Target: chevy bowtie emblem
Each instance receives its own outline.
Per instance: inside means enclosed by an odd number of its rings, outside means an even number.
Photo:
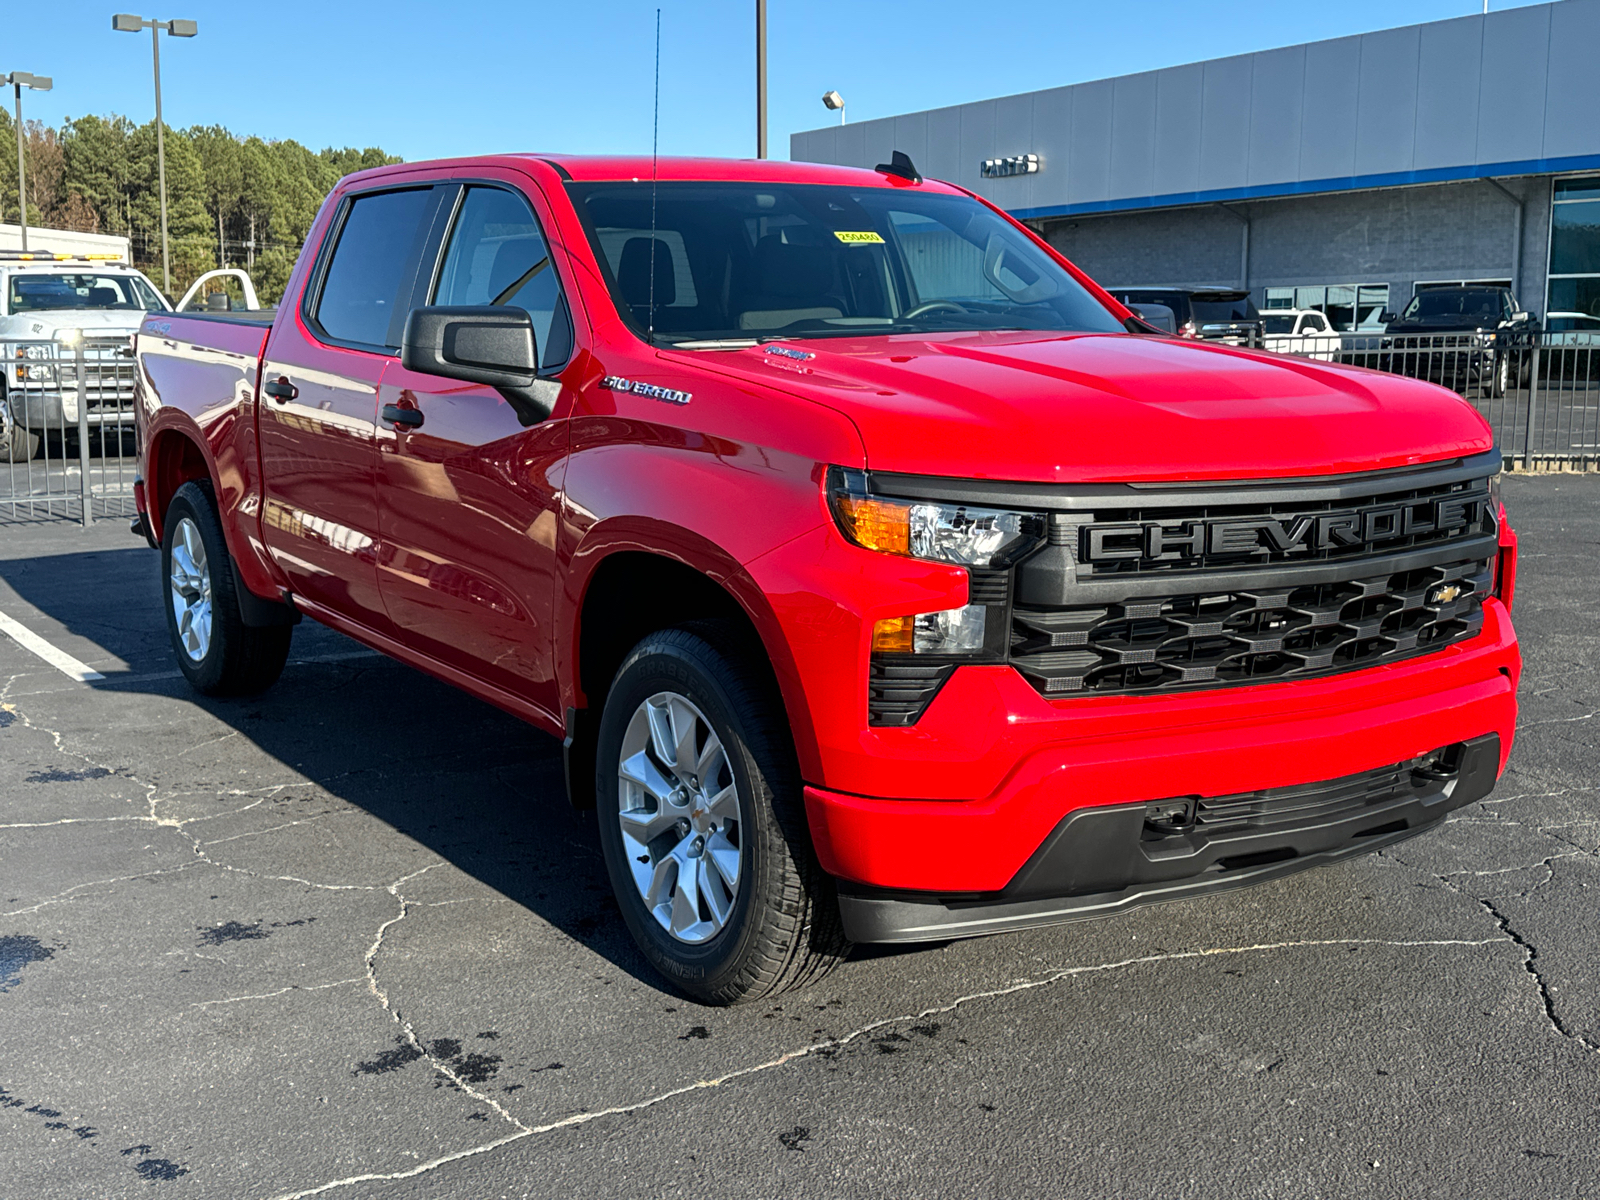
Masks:
[[[632,394],[679,405],[687,405],[692,399],[692,393],[662,387],[655,385],[634,381],[615,376],[607,376],[602,379],[600,386],[615,392]]]
[[[1462,594],[1462,587],[1457,584],[1451,583],[1436,587],[1428,601],[1433,604],[1444,604],[1452,602]]]

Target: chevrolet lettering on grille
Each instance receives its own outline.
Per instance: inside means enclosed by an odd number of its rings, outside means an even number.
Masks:
[[[1171,523],[1157,521],[1089,524],[1081,528],[1080,557],[1085,563],[1124,560],[1169,560],[1181,557],[1283,555],[1355,549],[1394,539],[1469,529],[1482,520],[1486,494],[1476,493],[1394,505],[1381,505],[1346,511],[1317,514],[1301,514],[1280,518],[1214,519]]]

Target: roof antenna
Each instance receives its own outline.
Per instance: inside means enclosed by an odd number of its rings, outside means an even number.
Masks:
[[[920,184],[924,179],[906,153],[895,149],[892,154],[890,164],[879,164],[873,169],[877,172],[906,179],[913,184]]]
[[[655,83],[652,154],[652,204],[649,269],[649,308],[647,328],[647,339],[654,346],[655,284],[659,243],[656,238],[657,222],[657,194],[659,123],[660,39],[661,9],[657,8],[656,17]]]

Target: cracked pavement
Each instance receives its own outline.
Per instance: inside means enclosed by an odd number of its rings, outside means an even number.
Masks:
[[[1497,791],[1435,831],[1355,862],[1228,895],[1038,931],[906,950],[863,948],[820,985],[734,1010],[705,1010],[664,990],[635,953],[612,903],[591,823],[566,808],[558,743],[477,702],[308,622],[277,688],[247,701],[210,701],[188,692],[166,649],[156,555],[129,539],[123,524],[5,526],[0,532],[0,609],[107,677],[79,685],[0,638],[0,1198],[744,1196],[1575,1196],[1600,1189],[1600,770],[1600,632],[1589,621],[1600,549],[1600,478],[1509,477],[1504,490],[1522,539],[1517,621],[1526,657],[1519,742]]]

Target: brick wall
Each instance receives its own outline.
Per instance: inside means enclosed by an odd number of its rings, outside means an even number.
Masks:
[[[1261,304],[1266,287],[1387,282],[1392,305],[1401,306],[1411,295],[1415,281],[1511,277],[1515,205],[1489,182],[1475,181],[1229,204],[1232,214],[1218,205],[1045,221],[1042,228],[1049,242],[1106,285],[1240,285],[1242,224],[1235,212],[1250,218],[1249,284]],[[1550,202],[1549,177],[1538,176],[1502,181],[1507,189],[1526,198],[1517,295],[1524,307],[1543,313]]]

